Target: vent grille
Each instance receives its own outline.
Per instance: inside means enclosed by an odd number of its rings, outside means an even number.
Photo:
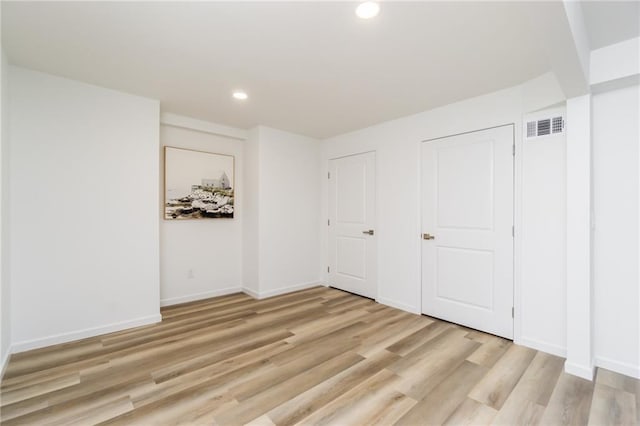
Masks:
[[[552,132],[553,134],[560,133],[563,131],[564,126],[564,122],[562,117],[554,117],[552,120]]]
[[[538,122],[537,131],[537,135],[540,136],[548,135],[550,134],[551,126],[551,120],[549,119],[545,119],[543,120],[539,120]]]
[[[526,122],[526,138],[532,138],[541,137],[563,133],[565,125],[563,116],[555,117]]]

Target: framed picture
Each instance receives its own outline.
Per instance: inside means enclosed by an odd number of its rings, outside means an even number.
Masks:
[[[165,178],[164,219],[170,220],[233,218],[235,210],[234,201],[234,156],[170,147],[166,146],[164,150],[164,174]]]

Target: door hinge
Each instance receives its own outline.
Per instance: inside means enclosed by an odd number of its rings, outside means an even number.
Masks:
[[[515,237],[515,228],[516,227],[512,226],[512,237]]]
[[[330,172],[328,172],[328,179],[330,179]]]
[[[512,315],[512,318],[514,318],[514,308],[513,306],[511,311]]]
[[[512,149],[512,154],[514,157],[516,153],[516,149],[515,144],[513,144]]]
[[[328,226],[330,226],[330,219],[328,219],[327,222]]]
[[[329,265],[327,268],[327,272],[330,273],[330,268]]]

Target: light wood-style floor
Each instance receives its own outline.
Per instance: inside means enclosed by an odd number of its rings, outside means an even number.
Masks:
[[[512,342],[428,317],[409,314],[335,289],[321,287],[263,300],[237,294],[162,309],[163,323],[13,355],[1,385],[1,424],[215,424],[226,425],[247,424],[422,425],[431,424],[577,425],[640,424],[640,381],[600,369],[594,383],[562,373],[563,359],[516,345]]]

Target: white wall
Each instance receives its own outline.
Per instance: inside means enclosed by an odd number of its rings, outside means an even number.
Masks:
[[[315,139],[266,127],[260,126],[251,130],[245,146],[246,167],[245,171],[246,191],[244,198],[247,211],[244,224],[243,274],[246,291],[255,297],[267,297],[316,285],[321,282],[321,268],[318,262],[320,255],[320,143]]]
[[[320,235],[318,228],[320,221],[320,145],[317,140],[307,137],[265,127],[260,127],[260,162],[259,166],[260,186],[259,224],[260,228],[260,292],[262,296],[280,293],[286,289],[295,289],[318,284],[321,280],[321,269],[317,262],[320,257]]]
[[[593,263],[594,275],[593,291],[594,301],[594,351],[597,365],[640,378],[640,307],[639,303],[640,281],[638,268],[639,250],[639,156],[640,134],[639,118],[640,86],[634,86],[594,95],[592,101],[593,182],[594,198],[594,219],[595,223]]]
[[[159,202],[158,191],[159,103],[155,101],[15,67],[10,67],[10,181],[12,337],[14,349],[18,351],[152,322],[159,321]]]
[[[424,140],[511,123],[516,125],[515,141],[518,154],[515,161],[522,161],[523,150],[521,132],[522,114],[534,108],[541,108],[558,102],[561,98],[556,80],[545,76],[532,83],[503,90],[325,140],[322,145],[323,171],[324,176],[329,159],[372,150],[377,151],[377,197],[378,201],[376,234],[378,241],[378,301],[412,312],[420,312],[421,277],[420,244],[420,142]],[[564,281],[563,270],[558,270],[555,261],[552,266],[553,281],[546,290],[552,300],[537,301],[542,306],[533,306],[531,300],[523,298],[526,293],[518,276],[515,283],[516,341],[520,342],[525,332],[528,344],[543,349],[555,348],[557,352],[562,352],[564,343],[562,334],[539,335],[535,325],[529,323],[536,320],[534,315],[521,316],[523,304],[528,312],[552,310],[556,328],[564,328],[563,286],[553,286]],[[520,237],[519,231],[523,220],[536,212],[531,203],[537,195],[533,194],[526,205],[529,210],[523,217],[523,199],[519,195],[516,199],[516,243]],[[534,164],[542,160],[529,149],[523,153],[532,156],[527,161],[527,170],[548,167],[546,158],[541,164]],[[559,209],[545,219],[556,229],[564,229],[564,218]],[[327,183],[323,179],[322,200],[323,217],[327,216]],[[562,175],[561,157],[554,157],[554,176]],[[326,261],[327,236],[326,226],[322,227],[324,265]],[[518,261],[523,247],[516,245],[516,274],[520,274],[521,265]],[[532,263],[546,261],[545,255],[537,259],[536,252],[528,251]],[[522,176],[516,176],[517,191],[522,191]],[[554,252],[562,252],[561,242],[555,241]],[[555,146],[551,151],[559,155]],[[527,180],[530,187],[533,181]]]
[[[521,181],[517,189],[519,197],[522,203],[521,218],[517,233],[517,242],[519,246],[519,289],[520,309],[518,322],[519,328],[519,343],[564,357],[566,350],[566,329],[565,325],[566,287],[565,271],[566,193],[566,141],[565,134],[550,136],[527,139],[523,140],[521,155],[517,158]],[[525,122],[532,120],[565,115],[565,108],[544,110],[525,116]]]
[[[244,176],[245,190],[241,195],[245,210],[243,214],[243,256],[242,261],[244,289],[255,298],[259,295],[260,273],[260,228],[259,224],[260,198],[260,146],[259,141],[261,128],[257,127],[250,130],[247,139],[244,144]]]
[[[0,109],[0,124],[1,128],[0,137],[0,240],[0,378],[10,355],[11,333],[11,314],[9,268],[9,238],[8,215],[9,204],[8,195],[9,172],[8,163],[9,156],[8,147],[9,143],[8,136],[8,64],[5,56],[0,47],[1,64],[0,69],[1,84],[0,95],[1,100]]]
[[[160,256],[161,274],[161,284],[160,289],[161,305],[168,305],[241,291],[242,285],[242,224],[244,209],[241,196],[244,192],[243,181],[243,140],[213,134],[208,132],[167,125],[160,125],[160,143],[162,147],[169,146],[230,155],[235,156],[235,176],[234,189],[236,195],[234,219],[225,219],[173,221],[160,219],[160,230],[161,252]],[[160,205],[162,205],[164,186],[163,161],[161,161]]]

